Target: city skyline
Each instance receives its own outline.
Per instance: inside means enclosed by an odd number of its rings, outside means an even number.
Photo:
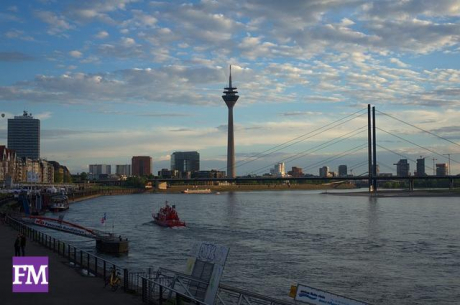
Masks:
[[[236,162],[294,138],[372,104],[380,111],[390,114],[455,142],[460,142],[460,128],[455,120],[459,116],[460,46],[459,1],[430,2],[426,1],[385,2],[381,1],[316,1],[282,2],[196,1],[184,2],[108,1],[75,3],[44,1],[21,3],[6,0],[0,11],[2,26],[0,56],[0,112],[6,115],[0,119],[0,144],[7,144],[7,120],[27,110],[41,121],[41,156],[68,165],[73,173],[87,171],[89,163],[127,164],[133,155],[153,156],[154,172],[168,167],[170,154],[175,151],[199,151],[203,170],[226,168],[227,110],[221,99],[222,88],[228,81],[228,65],[232,64],[233,81],[243,97],[234,110]],[[460,173],[460,146],[444,142],[383,116],[378,116],[378,126],[438,152],[438,156],[377,130],[377,141],[387,148],[415,160],[421,156],[426,157],[427,173],[431,173],[431,159],[436,158],[438,163],[446,163],[452,158],[452,174]],[[286,157],[365,125],[364,117],[286,150],[279,151],[270,158],[237,168],[238,175],[244,175],[265,166],[272,166]],[[293,163],[286,163],[286,168],[302,167],[356,146],[367,137],[361,134],[342,146],[330,148]],[[391,166],[402,158],[378,147],[378,161]],[[367,158],[364,151],[328,166],[357,163]],[[316,173],[319,165],[304,173]]]

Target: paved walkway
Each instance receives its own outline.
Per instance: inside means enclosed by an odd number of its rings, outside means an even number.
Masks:
[[[14,242],[18,232],[5,224],[0,224],[0,304],[4,305],[33,304],[41,305],[42,304],[51,305],[56,304],[63,305],[90,304],[101,305],[105,304],[142,305],[140,297],[124,293],[121,289],[113,293],[108,287],[104,289],[104,283],[101,278],[87,277],[80,274],[77,269],[73,269],[67,264],[67,260],[48,249],[28,239],[26,247],[26,255],[31,256],[49,256],[49,293],[12,293],[12,257],[14,253]]]

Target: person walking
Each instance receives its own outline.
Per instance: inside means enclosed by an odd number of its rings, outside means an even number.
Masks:
[[[21,251],[21,255],[24,256],[25,256],[25,250],[26,242],[26,238],[24,234],[22,234],[21,237],[20,243]]]
[[[15,256],[20,256],[20,250],[21,242],[21,238],[19,234],[18,235],[16,239],[14,244],[15,252]]]

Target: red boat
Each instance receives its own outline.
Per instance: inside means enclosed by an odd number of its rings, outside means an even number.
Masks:
[[[159,212],[155,214],[151,214],[154,219],[154,223],[161,226],[168,227],[182,227],[186,226],[185,222],[181,221],[180,220],[175,209],[175,205],[169,206],[167,200],[163,208],[160,208]]]

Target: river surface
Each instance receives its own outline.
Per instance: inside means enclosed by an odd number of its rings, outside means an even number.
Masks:
[[[438,198],[376,198],[328,195],[313,191],[263,191],[214,194],[145,194],[101,197],[72,204],[64,219],[90,227],[112,231],[130,239],[129,255],[117,258],[100,255],[134,271],[162,267],[183,271],[192,243],[206,241],[228,246],[230,250],[222,279],[223,283],[266,295],[286,300],[291,284],[299,283],[374,304],[460,304],[460,197]],[[166,200],[175,205],[179,215],[187,224],[187,228],[173,229],[160,227],[152,223],[151,213],[163,205]],[[91,252],[95,252],[95,241],[54,231],[50,234]],[[106,226],[102,227],[100,220],[105,212],[107,216]]]

